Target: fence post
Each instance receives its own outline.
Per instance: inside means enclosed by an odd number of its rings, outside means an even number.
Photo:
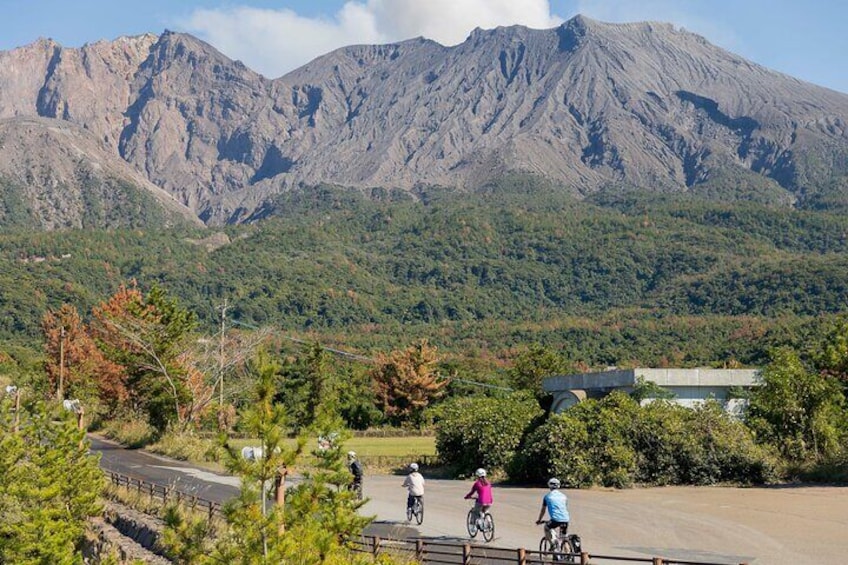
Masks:
[[[373,541],[372,553],[376,556],[379,552],[380,548],[380,537],[378,536],[374,536]]]
[[[526,565],[526,552],[525,548],[519,548],[517,551],[517,561],[518,565]]]
[[[419,560],[423,557],[424,553],[424,541],[420,538],[416,540],[416,559],[420,559]]]
[[[464,544],[462,550],[462,556],[463,560],[462,561],[463,565],[469,565],[471,561],[471,548],[470,544]]]
[[[584,551],[585,552],[581,552],[580,557],[580,564],[583,565],[589,565],[590,561],[590,558],[589,553]]]
[[[654,557],[652,560],[652,565],[663,565],[663,559],[660,557]]]

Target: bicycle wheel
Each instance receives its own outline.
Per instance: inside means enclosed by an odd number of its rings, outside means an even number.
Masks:
[[[418,499],[415,503],[414,510],[414,514],[416,521],[419,526],[423,521],[424,513],[424,509],[423,500]]]
[[[539,547],[540,557],[540,561],[551,561],[554,548],[552,542],[546,537],[548,536],[543,536],[540,541]]]
[[[486,513],[483,518],[483,536],[486,542],[490,541],[494,538],[495,530],[495,526],[493,518],[491,514]]]
[[[572,563],[575,561],[574,552],[572,545],[569,539],[565,538],[560,541],[558,550],[556,554],[557,560],[560,561]]]
[[[413,517],[414,513],[414,507],[411,507],[407,506],[406,511],[406,517],[407,521],[411,521]]]
[[[474,509],[468,511],[466,524],[467,526],[467,530],[469,534],[472,538],[476,537],[478,530],[474,514],[475,514]]]

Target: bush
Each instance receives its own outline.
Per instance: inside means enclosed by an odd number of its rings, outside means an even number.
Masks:
[[[106,437],[115,441],[127,447],[134,448],[139,448],[148,445],[154,441],[157,436],[157,432],[155,428],[148,423],[144,421],[136,419],[130,420],[115,420],[110,422],[104,427],[103,432]]]
[[[436,448],[441,461],[469,474],[476,468],[481,466],[491,470],[505,469],[513,457],[525,430],[533,419],[542,414],[532,394],[516,393],[503,398],[477,397],[452,399],[442,404],[433,411],[436,433]]]
[[[199,462],[208,461],[218,461],[220,446],[213,440],[202,438],[190,433],[180,433],[168,431],[155,443],[147,447],[150,451],[180,460]]]
[[[518,481],[543,483],[552,476],[559,477],[564,486],[571,487],[590,486],[593,482],[593,473],[591,460],[585,448],[589,441],[589,432],[585,422],[566,413],[551,416],[545,424],[530,432],[522,443],[524,447],[518,453],[509,466],[510,478]]]
[[[751,434],[743,424],[726,414],[716,402],[708,402],[694,409],[659,400],[643,407],[623,393],[614,393],[599,401],[589,400],[551,417],[537,429],[528,434],[510,469],[510,476],[518,480],[543,482],[551,476],[558,476],[565,486],[578,487],[598,485],[623,487],[636,483],[658,485],[681,484],[711,484],[723,482],[766,483],[775,476],[774,458],[764,449],[756,445]]]
[[[640,456],[639,472],[636,480],[643,483],[659,485],[672,484],[690,484],[701,485],[725,482],[764,483],[774,479],[776,465],[773,457],[766,449],[756,445],[753,436],[743,423],[727,415],[716,402],[706,402],[693,409],[665,402],[655,402],[644,407],[641,412],[636,439],[636,449]]]

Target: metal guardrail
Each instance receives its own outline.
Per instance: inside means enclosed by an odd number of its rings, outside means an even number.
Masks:
[[[103,469],[104,473],[109,479],[110,483],[118,487],[122,487],[130,491],[134,491],[139,495],[147,495],[151,501],[160,500],[165,504],[172,502],[185,505],[193,510],[204,510],[209,520],[216,516],[222,516],[222,507],[220,503],[208,500],[172,487],[150,482],[109,470]]]
[[[420,538],[414,539],[404,539],[384,538],[377,536],[362,535],[359,539],[351,540],[350,545],[353,550],[377,555],[383,553],[397,555],[403,558],[413,559],[424,565],[436,564],[443,565],[537,565],[554,563],[554,554],[520,548],[502,548],[468,543],[435,541]],[[737,564],[682,560],[657,557],[634,557],[591,554],[587,552],[576,554],[568,554],[568,561],[557,561],[585,565],[592,565],[604,562],[618,562],[647,563],[653,565],[737,565]]]
[[[554,554],[521,548],[506,548],[477,544],[429,540],[424,538],[406,539],[387,538],[370,535],[363,535],[349,541],[350,547],[356,551],[373,554],[388,553],[414,559],[423,565],[542,565],[554,562]],[[211,501],[169,486],[154,483],[105,469],[104,473],[113,485],[147,496],[152,500],[160,500],[164,503],[173,502],[184,504],[195,510],[200,509],[204,510],[209,520],[222,514],[220,503]],[[594,565],[603,561],[614,562],[647,563],[653,565],[749,565],[745,563],[736,564],[672,559],[657,557],[635,557],[591,554],[587,552],[569,555],[572,563],[583,565]]]

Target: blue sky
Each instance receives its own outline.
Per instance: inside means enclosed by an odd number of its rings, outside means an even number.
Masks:
[[[26,45],[41,37],[50,37],[65,46],[74,48],[93,41],[168,29],[189,32],[205,40],[229,56],[270,77],[278,76],[329,50],[346,44],[391,42],[422,35],[450,45],[461,42],[472,28],[518,23],[538,28],[552,27],[578,13],[603,21],[667,21],[705,36],[711,42],[768,67],[802,79],[848,93],[848,31],[848,3],[841,0],[555,0],[147,0],[132,3],[114,0],[0,0],[0,51]]]

